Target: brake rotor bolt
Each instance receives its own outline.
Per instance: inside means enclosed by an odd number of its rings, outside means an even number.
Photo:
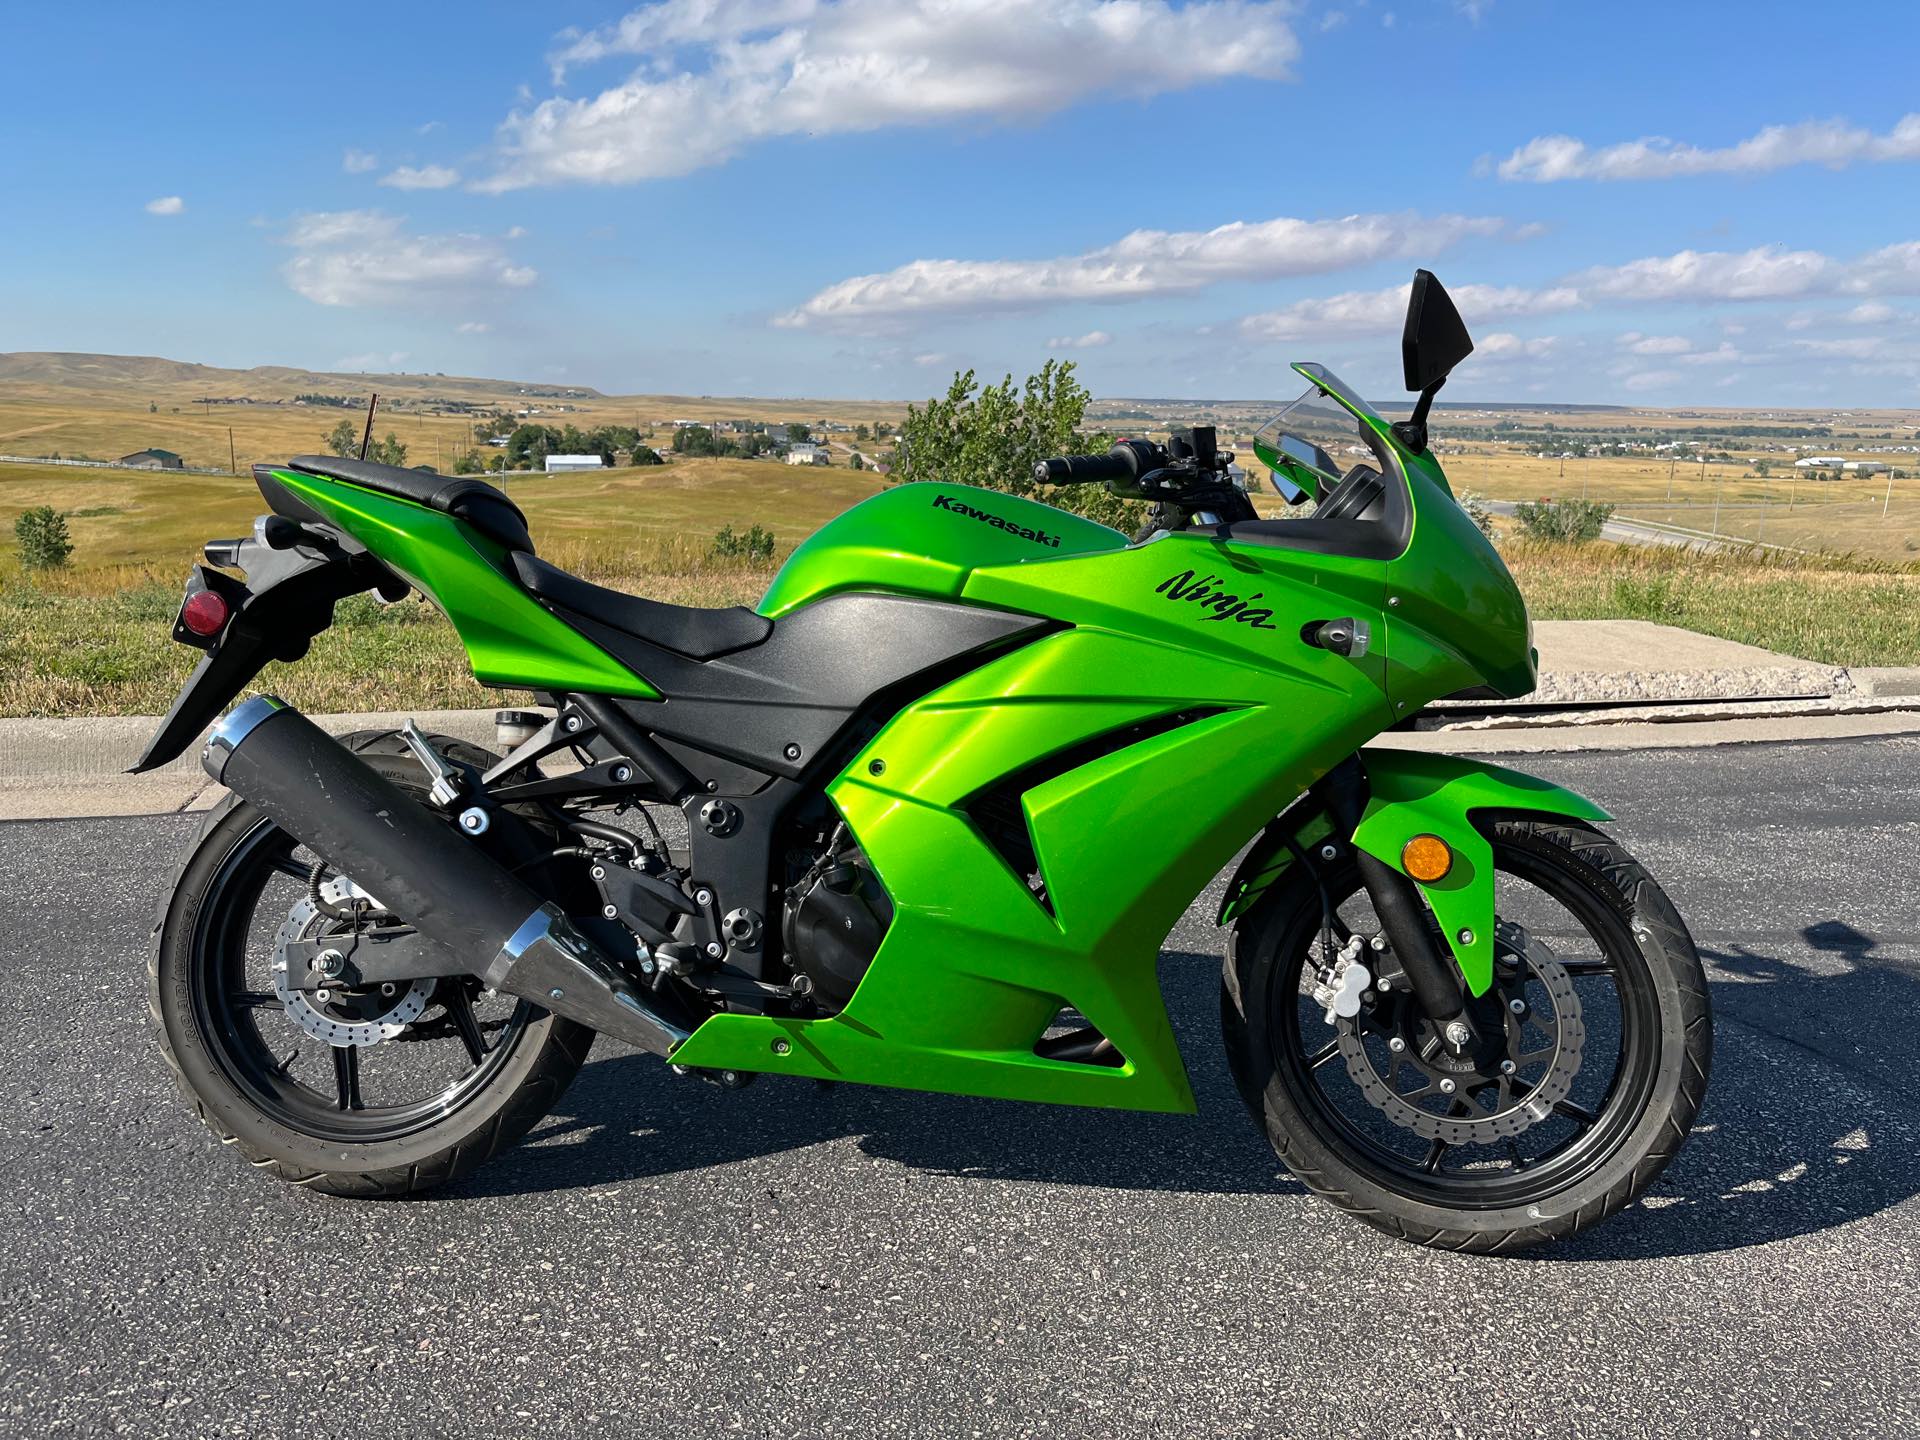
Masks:
[[[1405,1051],[1406,1047],[1406,1042],[1401,1036],[1393,1036],[1388,1041],[1389,1049],[1395,1053],[1400,1053]]]
[[[1449,1078],[1443,1078],[1439,1083],[1439,1087],[1442,1093],[1451,1095],[1456,1092],[1457,1087],[1456,1082]]]
[[[1458,1047],[1464,1047],[1471,1039],[1471,1031],[1465,1023],[1460,1021],[1448,1022],[1445,1028],[1445,1036],[1449,1044]]]
[[[318,988],[314,993],[316,1001],[322,1004],[326,1004],[330,1001],[331,997],[330,991],[325,988]]]
[[[1527,1006],[1525,1000],[1518,998],[1510,1000],[1508,1008],[1514,1015],[1524,1015],[1527,1011]]]
[[[392,982],[383,982],[379,989],[383,997],[392,997],[396,992],[397,988]]]
[[[1500,1069],[1502,1073],[1511,1075],[1516,1072],[1517,1067],[1514,1061],[1510,1059],[1506,1059],[1501,1062]]]

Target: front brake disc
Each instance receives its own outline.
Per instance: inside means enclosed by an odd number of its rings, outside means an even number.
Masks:
[[[1551,1117],[1556,1106],[1568,1097],[1581,1063],[1585,1029],[1572,979],[1549,946],[1516,923],[1502,920],[1495,930],[1496,973],[1510,969],[1514,978],[1498,985],[1506,1024],[1505,1058],[1512,1072],[1484,1074],[1468,1063],[1451,1061],[1410,993],[1400,990],[1378,998],[1357,1017],[1336,1021],[1336,1040],[1349,1075],[1369,1103],[1394,1123],[1425,1138],[1462,1146],[1510,1138]],[[1549,1000],[1551,1013],[1546,1017],[1525,998],[1530,978]],[[1518,998],[1527,1008],[1517,1015],[1509,1003]]]

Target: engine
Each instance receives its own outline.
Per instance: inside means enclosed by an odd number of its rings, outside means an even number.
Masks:
[[[796,971],[795,991],[809,990],[823,1008],[837,1012],[849,1001],[872,960],[891,921],[892,907],[878,878],[867,865],[858,849],[836,852],[831,847],[787,889],[782,936],[787,959]],[[809,986],[803,988],[797,977],[804,977]]]

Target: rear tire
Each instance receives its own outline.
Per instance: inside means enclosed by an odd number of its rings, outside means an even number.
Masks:
[[[244,1065],[263,1034],[277,1043],[306,1044],[292,1023],[259,1006],[265,1021],[220,1024],[208,1000],[220,978],[213,972],[230,964],[236,922],[244,943],[254,901],[234,889],[247,883],[249,856],[270,854],[291,840],[255,807],[231,794],[208,814],[159,913],[149,970],[151,1018],[162,1053],[195,1111],[220,1141],[254,1166],[293,1184],[335,1195],[372,1198],[413,1194],[464,1176],[527,1133],[562,1095],[587,1057],[593,1031],[523,1003],[498,1024],[497,1051],[474,1063],[473,1083],[447,1093],[444,1106],[428,1105],[425,1120],[356,1138],[348,1111],[337,1124],[304,1121],[298,1106],[270,1107]],[[376,770],[417,798],[424,795],[423,773],[397,734],[382,732],[343,737],[343,742]],[[434,737],[441,752],[486,769],[497,757],[458,741]]]
[[[1312,876],[1296,863],[1230,934],[1223,974],[1223,1034],[1236,1084],[1284,1164],[1319,1197],[1398,1238],[1426,1246],[1478,1252],[1513,1250],[1576,1234],[1624,1208],[1644,1192],[1685,1141],[1705,1095],[1710,1067],[1711,1021],[1704,973],[1683,921],[1659,886],[1616,842],[1583,824],[1516,817],[1491,826],[1497,868],[1562,895],[1604,956],[1620,1001],[1620,1071],[1575,1138],[1522,1167],[1517,1151],[1505,1182],[1487,1165],[1465,1167],[1443,1187],[1440,1175],[1371,1141],[1351,1116],[1367,1117],[1367,1102],[1343,1106],[1323,1093],[1346,1079],[1342,1064],[1303,1063],[1294,1038],[1301,961],[1321,926],[1321,893]],[[1331,894],[1344,889],[1336,873],[1345,860],[1322,867]]]

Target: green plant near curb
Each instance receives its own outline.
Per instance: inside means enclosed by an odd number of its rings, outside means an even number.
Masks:
[[[74,548],[68,532],[66,514],[44,505],[26,510],[16,520],[14,528],[22,567],[29,570],[55,569],[66,566]]]
[[[1523,530],[1530,538],[1565,543],[1585,543],[1598,539],[1603,528],[1614,512],[1614,506],[1594,501],[1569,499],[1523,502],[1516,506],[1515,515]]]

